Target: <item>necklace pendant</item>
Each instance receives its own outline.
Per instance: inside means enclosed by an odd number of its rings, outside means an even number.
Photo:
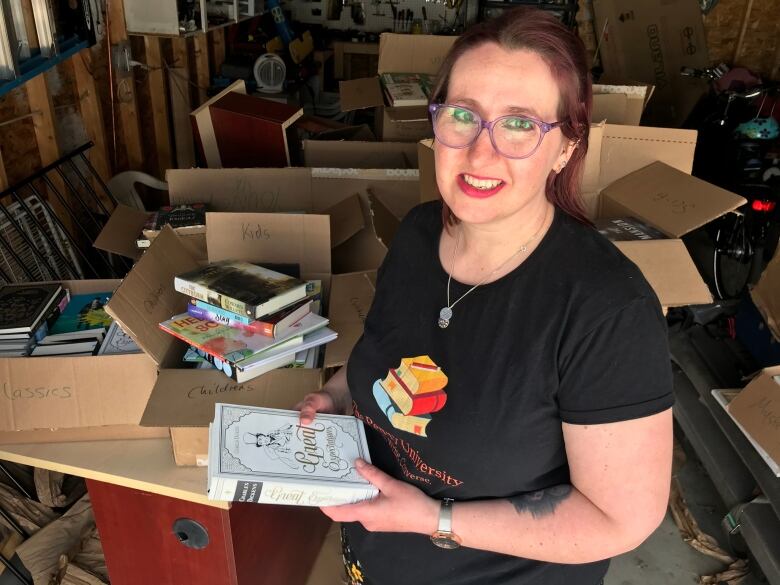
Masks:
[[[438,324],[440,328],[445,329],[447,328],[453,315],[453,313],[450,307],[443,307],[440,311],[439,315]]]

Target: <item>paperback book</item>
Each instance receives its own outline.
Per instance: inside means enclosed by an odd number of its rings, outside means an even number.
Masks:
[[[137,248],[148,248],[165,225],[170,225],[178,235],[192,235],[205,233],[206,204],[200,203],[194,203],[175,206],[163,206],[156,212],[151,213],[142,231],[136,242]]]
[[[99,347],[98,355],[119,355],[131,353],[139,353],[142,351],[130,336],[124,332],[118,322],[114,321],[109,328]]]
[[[65,308],[50,329],[45,341],[51,342],[77,338],[89,337],[88,330],[102,330],[103,334],[113,321],[104,308],[113,292],[98,292],[86,294],[73,295]]]
[[[292,337],[301,336],[321,328],[328,324],[328,318],[310,313],[293,325],[284,337],[274,338],[214,322],[193,317],[186,312],[159,324],[161,329],[219,359],[235,364],[271,349]]]
[[[372,499],[378,495],[378,490],[358,473],[354,465],[356,458],[370,460],[362,421],[350,416],[319,414],[310,425],[299,425],[299,411],[233,405],[217,403],[215,407],[215,418],[209,428],[208,475],[208,499],[215,500],[305,506],[326,506],[346,504]]]
[[[398,107],[411,106],[426,106],[428,102],[429,81],[422,74],[402,73],[385,73],[380,76],[382,86],[390,106]]]
[[[311,312],[313,301],[305,299],[260,320],[252,320],[247,324],[240,320],[236,320],[219,312],[206,309],[189,302],[187,309],[188,314],[199,319],[216,322],[232,327],[249,331],[253,333],[270,337],[281,337],[288,331],[290,327]]]
[[[224,261],[209,265],[175,277],[174,287],[177,291],[202,301],[254,319],[258,319],[306,297],[306,282],[251,263],[239,261]]]
[[[667,236],[655,228],[633,217],[621,217],[623,218],[597,219],[594,224],[599,232],[611,241],[626,241],[645,240],[668,239]]]

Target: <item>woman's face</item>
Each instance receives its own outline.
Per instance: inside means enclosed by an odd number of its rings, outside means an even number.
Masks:
[[[524,211],[529,212],[544,202],[546,181],[551,171],[567,159],[569,142],[557,127],[546,134],[538,148],[531,156],[524,159],[509,159],[495,151],[486,128],[469,148],[455,149],[435,142],[437,184],[444,200],[456,216],[465,223],[487,225],[520,218]],[[547,64],[535,53],[525,50],[506,50],[493,43],[480,46],[465,53],[456,63],[451,73],[447,100],[448,104],[465,106],[487,121],[509,114],[522,114],[550,123],[558,121],[559,89]]]

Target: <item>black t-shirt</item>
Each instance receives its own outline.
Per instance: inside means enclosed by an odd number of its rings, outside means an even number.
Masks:
[[[449,328],[441,329],[437,323],[440,309],[446,305],[447,274],[439,259],[438,249],[442,226],[440,202],[419,205],[406,216],[379,271],[375,297],[362,335],[348,361],[348,382],[356,415],[365,422],[372,463],[391,475],[414,485],[436,499],[450,497],[457,501],[503,498],[570,482],[561,423],[598,424],[643,417],[668,409],[674,402],[665,323],[657,298],[636,266],[594,230],[557,209],[551,227],[532,254],[515,270],[496,281],[478,287],[455,306]],[[404,533],[369,533],[356,523],[347,525],[347,537],[369,583],[383,585],[597,584],[604,577],[609,561],[576,565],[546,563],[463,547],[456,550],[440,550],[424,535]],[[452,280],[451,299],[456,300],[471,287]]]

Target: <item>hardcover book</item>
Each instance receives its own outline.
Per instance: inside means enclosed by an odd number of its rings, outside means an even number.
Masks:
[[[170,225],[178,235],[192,235],[205,233],[206,204],[200,203],[193,203],[174,206],[163,206],[156,212],[151,213],[142,231],[142,235],[135,241],[138,248],[148,248],[165,225]]]
[[[188,304],[187,313],[196,318],[211,321],[269,337],[280,337],[287,331],[291,325],[297,322],[311,312],[311,308],[313,301],[304,299],[303,301],[299,301],[287,308],[281,310],[260,320],[252,320],[247,324],[242,320],[237,320],[226,316],[220,312],[208,310],[193,303]]]
[[[385,73],[380,76],[381,82],[390,106],[398,107],[409,106],[426,106],[428,103],[428,80],[423,78],[422,74],[398,73]]]
[[[175,277],[174,288],[179,292],[233,312],[257,319],[274,312],[306,296],[306,282],[257,265],[241,261],[224,261],[209,265]]]
[[[22,284],[11,284],[0,287],[0,333],[12,334],[17,333],[32,333],[36,331],[45,318],[54,307],[61,295],[62,287],[58,284],[36,283],[26,283]]]
[[[158,325],[165,331],[213,356],[235,365],[236,363],[271,349],[275,346],[291,338],[309,333],[327,325],[328,319],[312,313],[308,314],[291,328],[286,336],[277,338],[270,337],[247,330],[193,317],[187,313],[182,313]]]
[[[597,229],[604,236],[611,241],[624,241],[645,240],[668,239],[667,236],[655,228],[633,217],[624,217],[622,218],[598,219],[594,222]]]
[[[299,412],[295,411],[245,406],[237,406],[218,403],[215,407],[215,418],[209,429],[208,478],[208,497],[212,500],[306,506],[326,506],[353,503],[374,498],[378,495],[377,489],[361,476],[353,465],[358,457],[370,462],[362,421],[350,416],[319,414],[310,425],[299,425]]]

